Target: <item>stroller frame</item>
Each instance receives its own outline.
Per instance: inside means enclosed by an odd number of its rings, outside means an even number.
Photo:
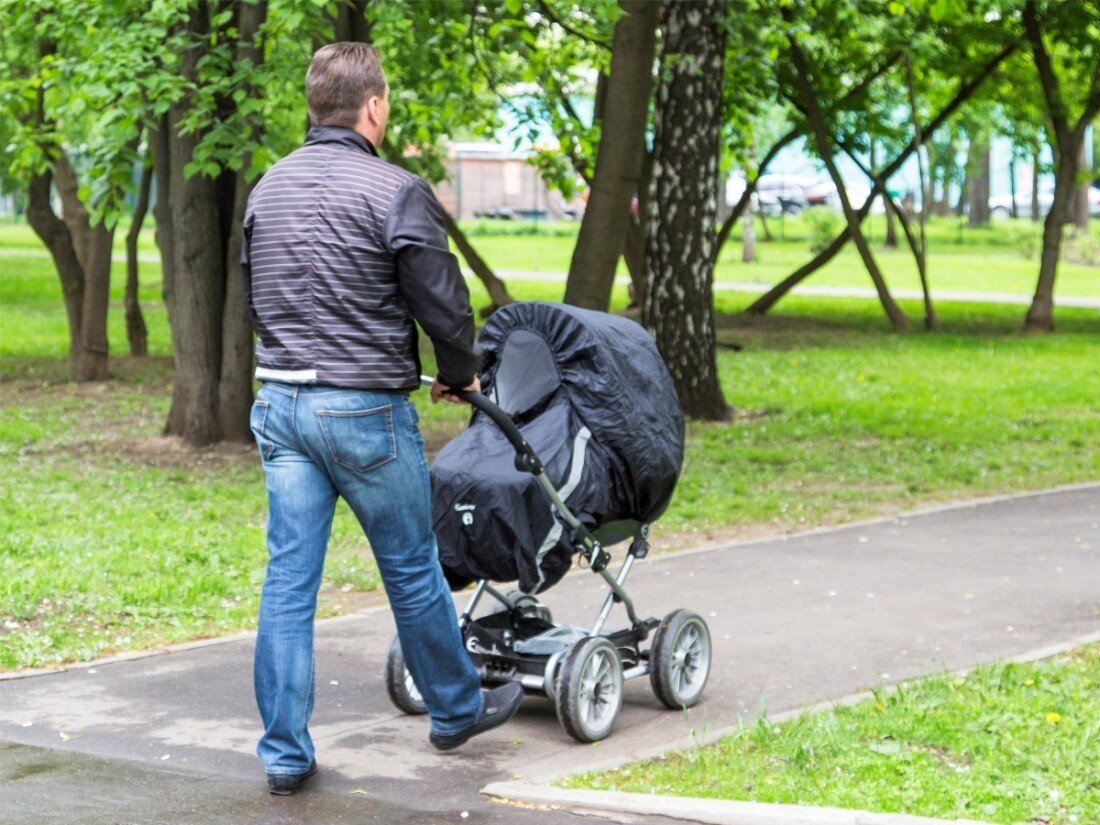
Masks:
[[[489,417],[502,431],[515,450],[515,469],[533,474],[570,532],[571,543],[582,564],[601,576],[609,591],[591,628],[554,624],[549,609],[532,595],[516,591],[504,593],[484,578],[478,581],[458,620],[464,644],[485,686],[516,681],[528,692],[541,693],[554,700],[559,719],[569,735],[581,742],[594,742],[609,735],[622,703],[623,682],[649,675],[656,696],[669,708],[684,709],[698,703],[709,674],[711,655],[709,631],[703,618],[687,610],[675,610],[663,619],[640,618],[624,585],[635,563],[649,553],[649,525],[632,519],[608,522],[590,532],[572,513],[547,476],[541,461],[510,417],[488,397],[480,393],[453,391],[455,395]],[[426,713],[395,636],[387,659],[386,684],[392,702],[406,713]],[[608,569],[612,555],[603,548],[629,540],[631,545],[617,574]],[[603,631],[616,603],[623,605],[631,626],[615,631]],[[498,610],[473,618],[486,594],[498,603]],[[647,650],[642,647],[652,634],[654,640]],[[430,385],[434,380],[424,375],[421,382]]]

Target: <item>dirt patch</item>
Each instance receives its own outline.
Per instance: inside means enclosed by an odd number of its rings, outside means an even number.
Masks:
[[[258,459],[255,445],[249,444],[224,442],[201,448],[187,446],[179,437],[159,436],[129,439],[120,445],[120,452],[127,457],[144,465],[163,468],[186,470],[211,467],[220,463],[229,463],[245,465],[256,463]]]

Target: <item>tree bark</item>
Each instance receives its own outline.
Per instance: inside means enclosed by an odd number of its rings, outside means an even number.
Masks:
[[[222,322],[222,343],[218,390],[218,422],[222,438],[245,443],[252,440],[249,418],[253,399],[254,338],[249,309],[244,291],[240,262],[243,239],[242,227],[248,199],[256,181],[248,181],[247,171],[251,164],[250,154],[236,172],[227,172],[221,184],[232,191],[232,206],[226,227],[225,278],[225,293]],[[263,59],[260,31],[267,14],[267,2],[240,5],[238,24],[237,60],[256,67]],[[353,28],[366,25],[361,8],[356,22],[352,22]],[[255,134],[261,127],[258,119],[249,125]],[[251,88],[251,94],[263,94],[261,89]]]
[[[922,138],[915,137],[883,170],[880,180],[888,180],[904,165],[924,140],[942,126],[984,83],[995,71],[1019,46],[1019,42],[1013,42],[1004,47],[972,77],[961,84],[952,98],[921,132]],[[792,289],[831,260],[845,245],[849,236],[848,226],[821,252],[751,304],[744,312],[748,314],[764,314]],[[863,206],[859,209],[858,216],[861,222],[869,212],[874,199],[883,190],[877,181]]]
[[[971,143],[970,160],[972,165],[968,164],[968,178],[970,182],[970,189],[968,195],[968,226],[973,227],[989,226],[990,215],[989,204],[991,169],[991,152],[988,134],[983,134]]]
[[[757,261],[756,246],[755,217],[755,212],[750,199],[750,202],[746,205],[742,219],[742,252],[741,259],[743,263],[753,263]]]
[[[712,290],[713,267],[717,252],[716,234],[718,137],[722,114],[723,59],[726,34],[724,19],[729,7],[724,0],[705,0],[690,4],[666,0],[660,76],[656,99],[653,176],[651,186],[646,262],[647,282],[642,316],[644,325],[651,331],[674,381],[681,404],[690,417],[714,420],[728,419],[729,411],[718,381]]]
[[[127,277],[124,298],[125,316],[127,335],[131,355],[137,357],[147,356],[147,329],[141,308],[139,297],[139,275],[138,242],[148,208],[153,172],[152,164],[147,158],[143,164],[138,195],[126,240],[127,258]]]
[[[652,71],[656,38],[658,4],[647,0],[619,0],[623,13],[615,25],[611,62],[592,187],[570,266],[564,298],[565,303],[600,310],[608,310],[615,272],[630,220],[630,201],[638,190],[645,145],[645,133],[652,87]]]
[[[1089,213],[1088,191],[1090,184],[1090,175],[1084,174],[1089,172],[1087,162],[1085,140],[1079,140],[1078,145],[1076,171],[1077,177],[1080,182],[1075,191],[1073,202],[1073,223],[1079,232],[1084,233],[1088,231]]]
[[[69,354],[71,370],[74,377],[81,341],[80,332],[84,291],[84,271],[76,255],[69,229],[53,210],[50,199],[52,172],[48,170],[32,177],[28,190],[26,217],[29,224],[49,250],[59,277],[67,316],[70,342]]]
[[[645,151],[638,189],[638,206],[636,215],[632,215],[627,227],[623,248],[623,258],[631,278],[629,309],[640,312],[641,302],[645,293],[646,276],[645,259],[649,189],[652,174],[653,152]]]
[[[1040,218],[1039,188],[1040,176],[1040,149],[1037,145],[1033,150],[1031,183],[1030,216],[1032,222],[1039,222]]]
[[[107,328],[110,280],[114,231],[101,223],[90,228],[86,258],[84,299],[82,308],[80,353],[76,365],[75,377],[77,381],[102,381],[108,378],[108,358],[109,352]]]
[[[861,218],[849,200],[844,182],[835,163],[833,152],[834,139],[818,102],[817,94],[813,86],[811,71],[804,54],[793,34],[788,34],[788,40],[796,80],[819,154],[826,167],[838,194],[849,230],[849,235],[853,240],[876,289],[886,315],[895,329],[906,330],[910,327],[908,319],[893,299],[861,228]]]
[[[495,275],[492,269],[484,260],[470,242],[453,217],[446,209],[442,209],[443,222],[447,233],[473,272],[485,286],[491,301],[491,306],[482,311],[483,318],[495,310],[514,302],[507,290],[505,283]]]

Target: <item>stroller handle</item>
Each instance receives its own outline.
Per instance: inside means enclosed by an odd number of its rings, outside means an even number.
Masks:
[[[512,420],[503,410],[485,395],[479,392],[469,392],[457,389],[451,389],[448,394],[454,395],[485,414],[500,428],[517,453],[517,459],[525,462],[523,469],[528,469],[535,473],[541,470],[541,462]],[[429,376],[421,376],[421,383],[426,386],[431,386],[435,381]]]
[[[449,392],[485,414],[498,426],[516,451],[515,466],[518,471],[527,471],[534,475],[562,518],[574,530],[576,543],[575,550],[588,558],[592,570],[602,573],[610,560],[610,556],[568,507],[546,475],[540,459],[507,413],[485,395],[479,392],[451,389]],[[428,386],[435,384],[433,377],[421,375],[421,384]],[[609,583],[614,584],[614,579],[608,579]]]

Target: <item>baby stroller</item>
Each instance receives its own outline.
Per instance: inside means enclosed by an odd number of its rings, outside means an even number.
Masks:
[[[620,317],[556,304],[532,302],[512,304],[494,313],[481,334],[483,394],[458,393],[474,407],[469,428],[443,448],[432,465],[433,517],[443,571],[453,591],[477,583],[459,621],[466,648],[485,685],[517,680],[526,690],[551,698],[564,729],[579,742],[595,742],[610,734],[622,703],[624,681],[648,675],[657,698],[671,709],[685,709],[699,702],[711,668],[711,639],[705,620],[689,610],[676,610],[663,618],[640,618],[624,586],[633,564],[647,555],[649,526],[668,506],[683,462],[684,421],[670,378],[651,338],[638,324]],[[567,573],[574,558],[602,578],[610,590],[592,626],[556,625],[548,607],[537,597]],[[403,712],[414,714],[426,711],[395,636],[387,658],[386,683],[390,699]],[[611,632],[604,628],[616,604],[622,604],[630,625]],[[627,553],[616,575],[608,570],[612,557],[606,548],[625,543]],[[516,581],[520,587],[507,593],[490,583]],[[487,595],[493,600],[489,611],[476,615]]]

